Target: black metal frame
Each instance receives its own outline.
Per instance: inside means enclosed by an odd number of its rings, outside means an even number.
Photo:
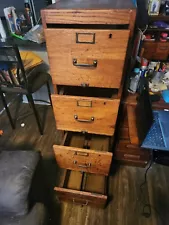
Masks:
[[[7,64],[9,68],[8,72],[10,77],[11,82],[10,82],[3,78],[3,83],[1,79],[0,82],[0,96],[7,113],[10,123],[13,129],[15,129],[15,124],[13,120],[9,109],[5,98],[4,93],[9,92],[15,92],[12,90],[16,89],[15,93],[22,94],[26,94],[28,101],[32,107],[35,117],[39,130],[40,134],[43,135],[43,128],[39,115],[35,106],[34,101],[32,94],[33,93],[29,90],[27,77],[26,76],[25,71],[20,55],[19,51],[17,46],[7,40],[7,41],[0,42],[0,63]],[[11,71],[12,69],[13,64],[17,64],[17,85],[16,83],[12,76],[13,76]],[[48,93],[51,106],[52,106],[51,95],[51,94],[49,82],[48,80],[46,84]],[[3,58],[3,53],[7,51],[15,53],[15,55],[13,55],[13,59],[9,59],[10,55],[4,55],[4,59],[1,59],[1,55]],[[1,76],[2,75],[2,71],[0,71]]]

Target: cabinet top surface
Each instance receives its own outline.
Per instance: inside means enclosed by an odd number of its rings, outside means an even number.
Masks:
[[[135,9],[135,7],[131,0],[55,0],[57,1],[56,3],[51,5],[46,8],[48,9]]]

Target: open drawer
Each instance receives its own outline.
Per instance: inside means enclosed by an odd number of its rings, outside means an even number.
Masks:
[[[112,159],[112,153],[108,152],[110,148],[110,137],[91,135],[85,135],[78,133],[74,133],[68,132],[70,133],[65,133],[63,145],[53,145],[56,161],[59,166],[59,167],[77,171],[81,171],[86,172],[98,174],[107,176],[109,173],[109,171]]]
[[[73,204],[77,204],[85,206],[90,205],[103,208],[105,206],[107,199],[107,177],[101,175],[97,175],[76,171],[65,170],[64,173],[63,179],[61,183],[60,187],[55,187],[54,189],[57,193],[59,200],[72,202]]]
[[[100,207],[104,207],[106,203],[107,199],[107,175],[108,175],[112,159],[112,153],[108,152],[110,148],[110,138],[106,136],[100,136],[85,134],[69,132],[64,134],[64,138],[61,145],[53,145],[57,164],[62,168],[64,168],[64,173],[61,181],[59,187],[54,188],[57,193],[59,199],[62,200],[70,201],[75,204],[86,205],[94,205]]]

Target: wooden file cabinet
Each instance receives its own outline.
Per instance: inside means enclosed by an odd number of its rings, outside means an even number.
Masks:
[[[57,129],[66,131],[61,145],[54,145],[54,151],[56,159],[56,163],[65,170],[62,182],[59,187],[54,187],[60,200],[67,200],[76,204],[89,205],[94,205],[100,207],[104,207],[107,200],[107,179],[112,160],[113,153],[111,153],[113,136],[115,131],[123,84],[124,67],[126,60],[126,55],[128,43],[132,35],[135,19],[135,8],[130,0],[125,1],[119,0],[100,1],[96,0],[92,1],[78,1],[71,0],[67,1],[61,1],[48,7],[47,9],[42,10],[42,18],[45,35],[52,79],[55,92],[52,96],[53,108]]]

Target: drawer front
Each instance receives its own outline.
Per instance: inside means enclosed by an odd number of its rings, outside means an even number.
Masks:
[[[103,175],[108,175],[109,173],[111,163],[112,159],[112,153],[106,152],[99,152],[92,150],[88,150],[72,147],[71,147],[55,145],[53,146],[57,165],[58,163],[59,167],[64,168],[71,170],[81,171],[98,174]]]
[[[116,99],[110,100],[98,98],[87,97],[83,97],[58,95],[52,95],[52,99],[54,114],[56,122],[57,129],[61,130],[81,132],[86,132],[90,133],[108,135],[112,136],[114,133],[115,127],[118,111],[120,99]]]
[[[144,149],[140,149],[138,146],[132,145],[128,142],[130,141],[120,141],[117,146],[114,155],[114,159],[119,161],[123,164],[131,166],[145,167],[148,163],[150,159],[150,155],[148,151]]]
[[[132,158],[128,158],[124,157],[124,155],[120,152],[118,152],[115,156],[115,157],[114,159],[118,161],[122,164],[130,166],[142,167],[146,167],[147,163],[148,165],[149,160],[145,159]]]
[[[128,42],[129,32],[128,30],[92,30],[70,29],[46,29],[45,32],[48,53],[52,78],[54,84],[67,85],[81,86],[85,85],[93,87],[97,87],[118,88],[120,87],[123,70],[124,62],[126,54],[126,50]]]
[[[75,204],[86,206],[90,205],[93,206],[104,208],[105,205],[107,200],[107,196],[99,194],[96,194],[88,192],[81,191],[69,189],[57,187],[54,188],[54,189],[57,193],[58,198],[62,201],[69,201]]]
[[[118,142],[117,147],[115,153],[116,157],[122,158],[128,160],[144,160],[148,161],[150,157],[149,151],[148,151],[144,149],[142,149],[138,146],[130,144],[130,142],[128,141],[119,141],[119,144]]]

